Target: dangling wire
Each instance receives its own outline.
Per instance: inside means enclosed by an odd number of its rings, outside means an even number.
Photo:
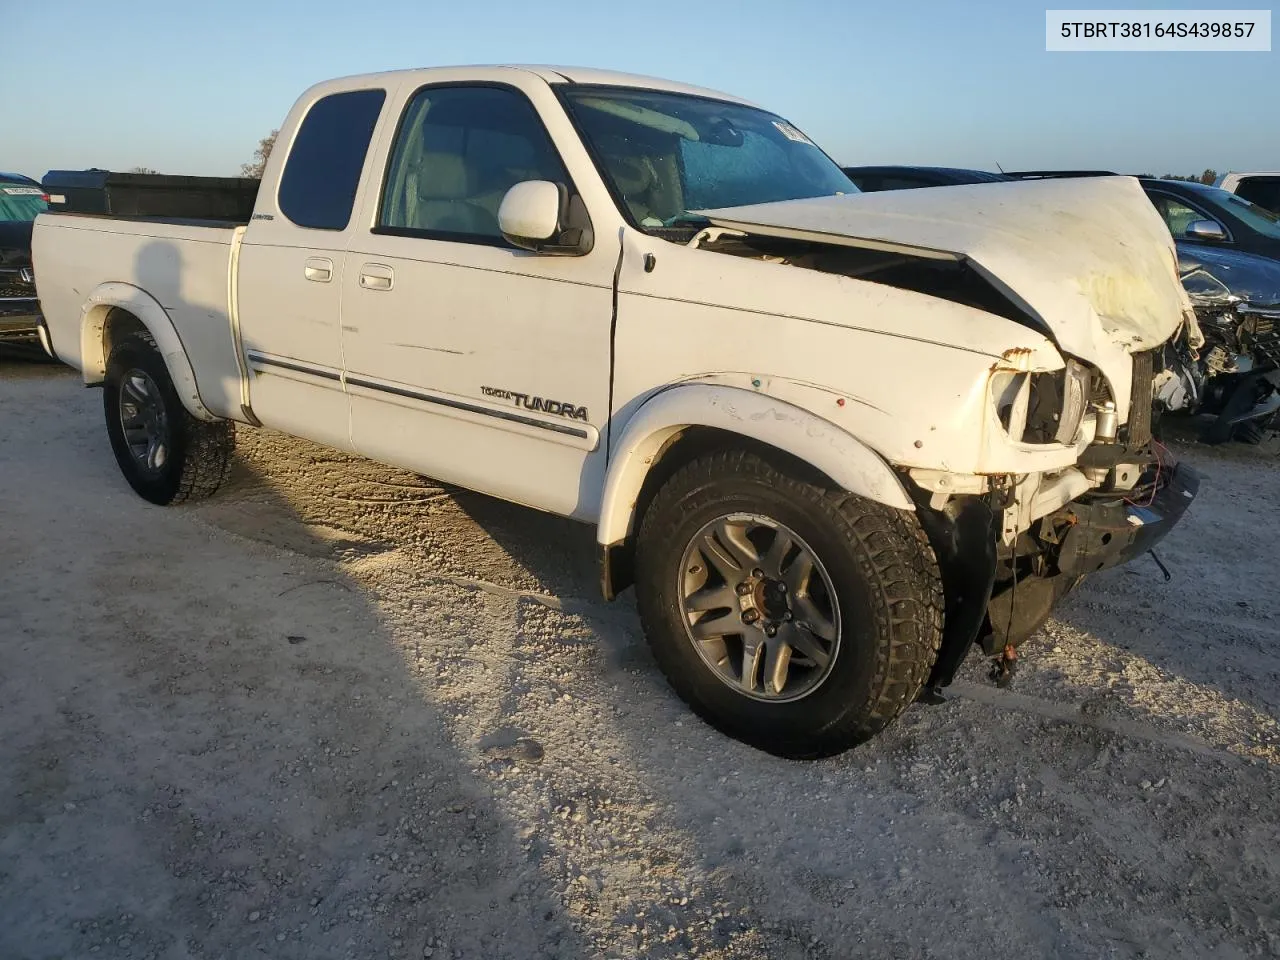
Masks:
[[[1161,452],[1167,455],[1169,451],[1161,442],[1152,439],[1152,450],[1156,457],[1156,474],[1152,484],[1150,496],[1143,503],[1139,503],[1132,499],[1125,497],[1125,502],[1137,507],[1148,507],[1153,503],[1160,490],[1160,480],[1163,469],[1163,459]]]

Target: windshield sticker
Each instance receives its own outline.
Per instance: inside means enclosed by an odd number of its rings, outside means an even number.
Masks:
[[[786,122],[774,120],[773,124],[783,136],[792,141],[813,146],[812,142],[803,133],[793,126]]]
[[[36,187],[7,187],[1,188],[5,194],[21,196],[43,196],[43,192],[42,188]]]

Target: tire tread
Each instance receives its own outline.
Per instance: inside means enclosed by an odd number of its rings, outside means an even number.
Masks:
[[[183,439],[181,460],[175,491],[164,503],[174,504],[208,498],[213,495],[229,476],[235,444],[234,423],[226,420],[206,421],[196,418],[178,401],[158,346],[150,332],[142,330],[131,333],[112,348],[112,359],[134,350],[143,351],[155,355],[165,373],[162,388],[175,402],[176,410],[170,411],[170,416],[179,418]],[[109,373],[112,365],[109,359]]]
[[[932,547],[912,512],[893,508],[839,489],[830,489],[801,478],[754,451],[730,447],[702,455],[677,470],[657,494],[642,519],[639,533],[637,571],[656,569],[646,556],[646,545],[665,541],[682,521],[678,501],[704,493],[723,478],[750,478],[814,509],[861,549],[852,550],[860,572],[876,595],[877,631],[889,639],[886,656],[877,657],[869,701],[853,708],[804,743],[758,737],[756,743],[772,752],[795,758],[815,758],[835,754],[870,739],[900,715],[915,698],[929,674],[941,642],[944,605],[940,574]],[[655,633],[665,628],[657,604],[644,601],[658,585],[639,581],[641,622],[652,649]],[[655,658],[674,689],[696,712],[706,715],[679,677],[672,675],[672,663],[655,649]]]

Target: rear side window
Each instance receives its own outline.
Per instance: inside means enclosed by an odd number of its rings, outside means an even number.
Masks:
[[[357,90],[328,95],[313,104],[301,122],[282,175],[278,193],[279,207],[284,216],[299,226],[329,230],[344,230],[349,222],[366,153],[385,98],[384,90]]]

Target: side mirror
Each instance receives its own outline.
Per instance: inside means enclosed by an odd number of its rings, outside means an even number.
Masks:
[[[1188,223],[1184,230],[1184,236],[1189,239],[1212,241],[1223,241],[1227,239],[1226,232],[1218,222],[1210,219],[1198,219]]]
[[[591,251],[593,244],[593,234],[585,206],[578,196],[570,196],[564,184],[535,180],[515,184],[505,194],[498,211],[499,228],[505,239],[517,247],[546,255],[579,256]]]

